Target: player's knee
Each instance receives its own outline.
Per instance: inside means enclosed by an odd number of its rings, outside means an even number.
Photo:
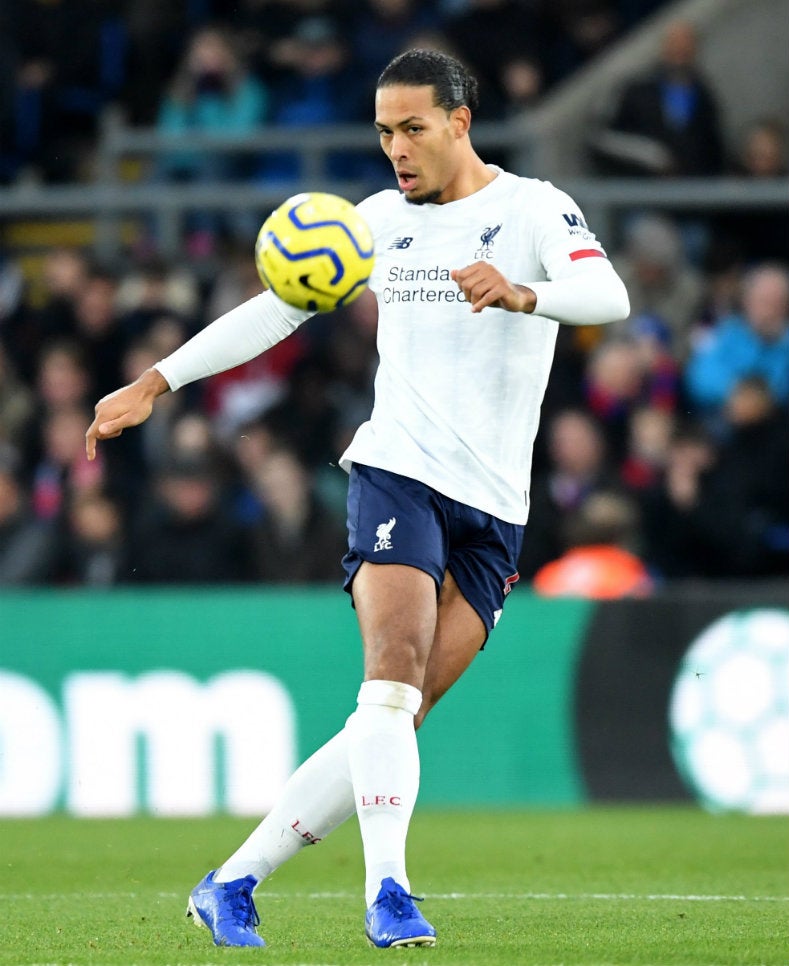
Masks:
[[[414,718],[414,726],[417,731],[420,727],[436,702],[437,698],[434,698],[431,692],[423,689],[422,696],[422,701],[419,709]]]
[[[402,681],[421,687],[424,677],[427,660],[427,650],[422,641],[404,635],[399,637],[395,643],[374,641],[368,638],[365,642],[365,676],[369,679],[378,679]]]
[[[398,711],[404,711],[415,716],[421,706],[422,696],[420,690],[412,685],[395,680],[368,679],[360,687],[357,698],[357,704],[359,708],[368,706],[389,708]]]

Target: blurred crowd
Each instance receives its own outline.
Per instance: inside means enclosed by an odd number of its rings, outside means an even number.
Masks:
[[[480,78],[482,94],[479,118],[498,119],[538,102],[544,93],[594,57],[666,0],[238,0],[233,4],[207,0],[0,0],[0,183],[29,178],[64,181],[90,176],[90,149],[103,109],[110,104],[121,106],[131,124],[158,124],[163,131],[202,130],[238,134],[266,125],[368,121],[375,79],[391,57],[407,46],[441,47],[467,61]],[[169,159],[163,174],[192,178],[228,173],[228,160],[181,154]],[[271,159],[242,173],[265,176],[287,170],[287,159]],[[241,162],[232,161],[235,175]]]
[[[345,477],[337,458],[372,406],[378,312],[370,292],[339,312],[314,318],[273,350],[237,369],[162,397],[147,424],[101,446],[95,463],[84,459],[84,437],[96,399],[132,379],[210,321],[261,290],[246,229],[218,231],[216,224],[196,222],[189,237],[211,239],[211,272],[198,271],[194,245],[178,260],[166,260],[148,245],[126,252],[122,264],[97,264],[83,248],[51,248],[34,273],[0,250],[0,586],[46,584],[101,587],[135,583],[338,582],[345,543]],[[632,210],[622,220],[609,255],[628,287],[633,311],[626,322],[602,328],[561,327],[535,451],[530,519],[519,567],[522,583],[547,594],[640,595],[675,579],[789,577],[789,210],[709,214]],[[369,119],[370,91],[381,68],[403,46],[432,43],[462,55],[481,76],[488,117],[500,117],[528,105],[660,5],[656,0],[469,0],[334,2],[323,0],[239,0],[230,15],[223,3],[136,0],[0,0],[2,175],[10,182],[34,168],[44,180],[80,178],[81,145],[91,142],[100,105],[117,99],[135,121],[171,130],[244,131],[269,122],[292,124]],[[757,118],[732,152],[722,141],[713,92],[696,66],[696,34],[679,22],[667,30],[659,69],[628,84],[593,139],[593,162],[600,172],[660,176],[738,173],[755,179],[787,174],[784,131],[773,118]],[[163,158],[155,177],[190,180],[282,175],[292,160],[268,156],[265,173],[235,168],[233,158],[178,152]],[[65,22],[85,28],[85,56],[65,58]]]
[[[83,441],[95,401],[172,351],[197,328],[261,289],[249,250],[228,250],[212,285],[206,289],[188,269],[151,259],[116,275],[73,248],[49,252],[43,272],[44,290],[33,300],[17,266],[5,263],[0,286],[0,585],[47,583],[100,586],[150,582],[337,581],[344,544],[345,475],[337,458],[370,409],[376,361],[376,304],[370,292],[339,312],[315,317],[273,350],[236,369],[161,398],[152,418],[141,427],[100,445],[96,462],[86,462]],[[594,560],[641,594],[669,579],[789,577],[789,274],[777,259],[702,274],[684,256],[681,230],[665,217],[646,213],[632,222],[621,250],[611,254],[631,293],[633,313],[627,322],[607,327],[561,327],[535,455],[531,515],[519,568],[522,578],[549,593],[558,586],[606,596],[605,588],[585,584]],[[542,571],[569,554],[559,575]]]

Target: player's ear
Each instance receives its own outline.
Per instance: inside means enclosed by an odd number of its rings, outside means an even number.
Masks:
[[[467,106],[463,105],[453,110],[450,116],[450,121],[454,134],[458,139],[468,133],[471,121],[471,112]]]

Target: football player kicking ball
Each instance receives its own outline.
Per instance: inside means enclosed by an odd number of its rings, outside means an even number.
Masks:
[[[379,366],[372,417],[360,427],[340,463],[350,473],[348,500],[349,550],[343,562],[363,641],[364,675],[354,710],[342,730],[295,771],[274,808],[237,851],[192,890],[187,911],[210,929],[217,945],[262,946],[252,891],[279,866],[307,845],[322,839],[355,812],[360,823],[366,871],[366,937],[377,947],[434,945],[437,933],[416,906],[405,864],[406,837],[420,782],[416,729],[484,645],[514,581],[527,511],[532,448],[559,324],[599,324],[627,317],[627,292],[571,198],[548,183],[518,177],[481,161],[468,134],[477,99],[476,82],[458,61],[435,51],[411,50],[395,58],[382,73],[376,90],[375,121],[382,148],[393,164],[399,188],[375,194],[358,205],[375,238],[376,262],[370,284],[379,304]],[[87,452],[92,459],[97,444],[147,419],[158,395],[243,363],[290,334],[309,316],[265,292],[224,315],[133,383],[100,400],[87,435]]]

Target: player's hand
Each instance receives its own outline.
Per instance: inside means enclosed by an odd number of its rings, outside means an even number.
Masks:
[[[536,294],[526,286],[513,284],[496,268],[491,264],[480,260],[461,269],[453,270],[451,276],[463,293],[473,312],[479,312],[486,307],[492,306],[514,312],[532,312],[536,305]]]
[[[151,414],[156,397],[169,389],[167,382],[157,369],[148,369],[134,382],[103,397],[95,406],[95,417],[86,433],[86,450],[88,461],[95,458],[97,441],[114,438],[120,435],[124,429],[138,425],[145,421]]]

